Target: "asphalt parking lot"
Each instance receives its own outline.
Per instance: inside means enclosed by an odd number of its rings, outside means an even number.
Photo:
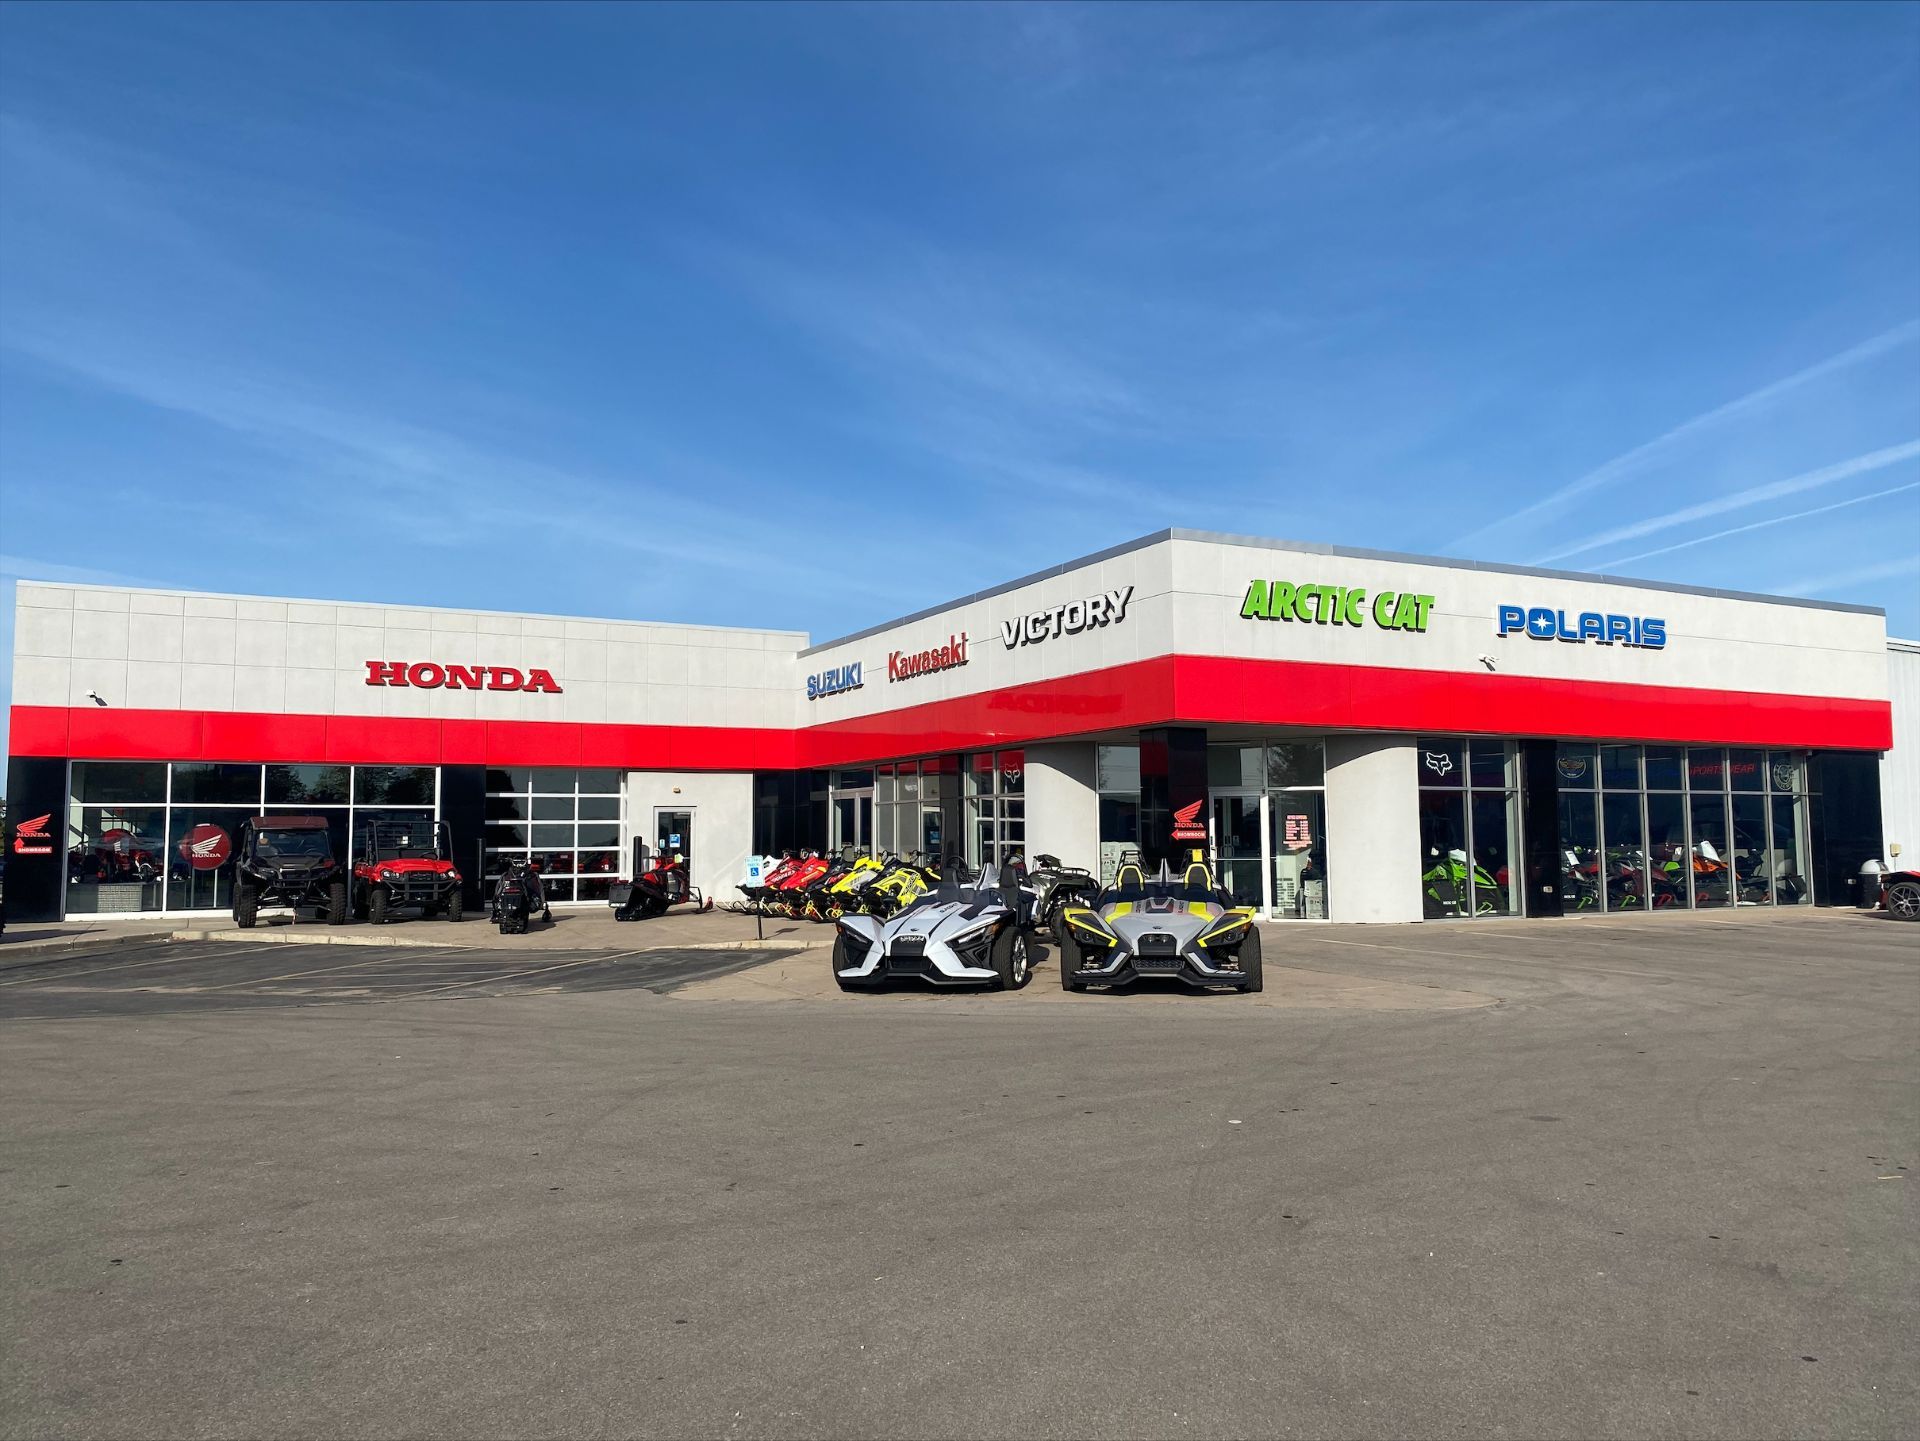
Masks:
[[[1920,1240],[1912,1178],[1920,1126],[1920,927],[1828,914],[1315,930],[1268,946],[1297,970],[1479,997],[1460,1007],[1253,1008],[1241,1000],[950,995],[739,999],[732,987],[795,962],[737,953],[585,963],[541,978],[506,972],[365,998],[313,994],[182,1004],[163,961],[145,999],[81,1014],[31,1011],[44,979],[5,988],[0,1339],[0,1434],[12,1436],[1913,1436],[1920,1430]],[[303,975],[288,947],[205,959],[241,983],[357,989],[358,972]],[[392,964],[333,950],[321,966]]]
[[[661,992],[760,964],[777,952],[670,948],[654,950],[462,950],[438,947],[397,949],[210,941],[122,946],[56,956],[41,963],[0,971],[0,1020],[96,1016],[150,1016],[182,1011],[479,998],[637,988]]]

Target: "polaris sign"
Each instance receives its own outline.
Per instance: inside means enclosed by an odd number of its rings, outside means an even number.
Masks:
[[[1134,586],[1128,585],[1090,597],[1010,619],[1002,622],[1003,641],[1007,649],[1040,642],[1055,636],[1076,633],[1123,621]]]
[[[1498,607],[1497,634],[1502,638],[1521,631],[1535,640],[1556,640],[1575,643],[1619,644],[1634,648],[1663,649],[1667,642],[1664,619],[1582,611],[1570,622],[1566,610],[1503,604]]]
[[[863,688],[862,662],[855,662],[839,666],[808,676],[806,684],[808,701]]]

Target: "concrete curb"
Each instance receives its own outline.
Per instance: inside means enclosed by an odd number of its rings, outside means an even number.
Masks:
[[[173,933],[162,929],[138,934],[97,935],[81,934],[26,941],[0,942],[0,971],[28,966],[56,958],[64,952],[82,948],[92,949],[113,948],[167,941],[173,938]]]
[[[335,934],[327,931],[288,927],[272,929],[178,930],[170,933],[168,939],[175,942],[230,942],[250,944],[341,945],[367,947],[465,949],[454,944],[396,935]]]

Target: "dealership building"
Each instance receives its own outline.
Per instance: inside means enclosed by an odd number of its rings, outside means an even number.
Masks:
[[[601,903],[639,845],[685,852],[697,886],[727,898],[753,855],[804,847],[963,856],[974,866],[1043,853],[1110,875],[1124,852],[1177,860],[1205,848],[1226,888],[1276,921],[1393,921],[1852,903],[1860,863],[1883,853],[1881,775],[1896,727],[1890,665],[1912,667],[1917,652],[1891,650],[1879,609],[1172,529],[822,644],[785,632],[20,581],[16,592],[5,889],[12,919],[222,910],[231,904],[231,857],[209,838],[260,812],[324,816],[344,857],[366,820],[444,820],[474,904],[513,858],[538,864],[557,903]]]

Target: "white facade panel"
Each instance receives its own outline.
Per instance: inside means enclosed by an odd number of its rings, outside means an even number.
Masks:
[[[1893,845],[1901,847],[1895,859],[1899,868],[1920,867],[1920,642],[1890,641],[1888,645],[1889,690],[1892,707],[1893,748],[1881,758],[1882,827],[1889,854]]]
[[[35,582],[17,587],[13,704],[27,706],[82,706],[95,691],[108,706],[356,715],[782,728],[795,724],[799,649],[805,634],[245,597],[141,591]],[[548,670],[561,693],[368,684],[368,661]]]

